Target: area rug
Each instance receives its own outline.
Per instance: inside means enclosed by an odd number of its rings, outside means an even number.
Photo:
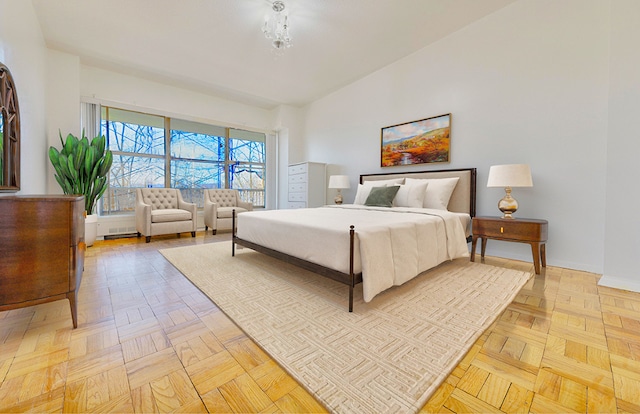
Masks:
[[[418,411],[469,350],[476,340],[511,302],[530,277],[530,273],[495,267],[462,259],[445,263],[400,286],[382,293],[368,303],[362,301],[362,287],[356,286],[354,294],[354,312],[348,313],[348,287],[339,283],[248,249],[236,249],[236,257],[231,257],[231,243],[215,243],[202,245],[167,249],[159,251],[233,320],[236,324],[324,405],[331,411],[339,413],[412,413]]]

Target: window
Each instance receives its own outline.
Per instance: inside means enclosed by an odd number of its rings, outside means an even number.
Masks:
[[[252,202],[256,206],[265,206],[264,189],[264,179],[266,172],[265,143],[265,134],[234,129],[230,129],[228,142],[229,152],[228,160],[229,164],[229,183],[227,187],[239,190],[244,201]]]
[[[101,214],[114,214],[134,211],[135,199],[135,189],[141,187],[170,187],[180,189],[184,199],[203,207],[203,190],[209,188],[237,188],[242,199],[260,207],[265,206],[265,134],[128,111],[103,106],[101,120],[101,133],[107,137],[107,144],[114,154],[114,161],[110,173],[110,185],[102,200]]]

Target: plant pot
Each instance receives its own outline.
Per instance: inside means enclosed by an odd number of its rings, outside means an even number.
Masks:
[[[96,240],[97,234],[98,215],[96,214],[86,215],[85,222],[85,242],[87,246],[92,246]]]

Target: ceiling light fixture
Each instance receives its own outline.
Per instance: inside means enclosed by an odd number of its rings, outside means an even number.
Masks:
[[[271,16],[266,18],[263,27],[263,32],[266,38],[272,40],[272,45],[275,50],[283,50],[291,46],[291,38],[289,34],[289,28],[288,17],[286,14],[282,13],[285,8],[284,2],[277,0],[272,3],[272,8],[273,12]]]

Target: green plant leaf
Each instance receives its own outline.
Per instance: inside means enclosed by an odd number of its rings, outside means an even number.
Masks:
[[[106,140],[106,138],[103,134],[102,136],[98,136],[93,139],[91,143],[92,146],[94,146],[99,154],[104,154],[105,150]]]
[[[74,162],[74,158],[75,157],[71,156],[67,158],[67,162],[69,173],[70,181],[72,184],[75,193],[80,193],[78,186],[79,177],[78,176],[78,172],[75,167]]]
[[[86,175],[90,175],[93,171],[95,167],[96,160],[99,159],[98,155],[94,146],[89,146],[85,155],[84,162],[84,172]]]
[[[56,174],[54,176],[57,182],[58,182],[62,189],[64,194],[72,194],[72,192],[70,188],[69,187],[68,182],[62,179]]]
[[[78,141],[76,137],[71,134],[68,134],[62,151],[61,152],[68,156],[72,154],[73,154],[75,146],[76,146]]]
[[[69,171],[68,164],[68,157],[64,154],[61,153],[58,160],[58,164],[62,173],[63,174],[61,178],[64,178],[65,180],[69,180],[73,177]]]
[[[61,176],[63,175],[59,164],[60,160],[60,154],[58,150],[54,147],[52,145],[49,149],[48,155],[52,165],[56,171],[57,174]]]
[[[112,165],[113,159],[113,155],[111,151],[109,150],[108,149],[101,163],[100,168],[98,175],[102,177],[106,176]]]
[[[59,136],[61,144],[61,147],[64,147],[65,143],[62,136],[60,129],[59,131]]]
[[[85,167],[84,166],[84,162],[85,152],[87,147],[83,145],[82,146],[82,142],[80,142],[74,154],[73,155],[74,161],[74,165],[80,174],[81,172],[81,168]]]

